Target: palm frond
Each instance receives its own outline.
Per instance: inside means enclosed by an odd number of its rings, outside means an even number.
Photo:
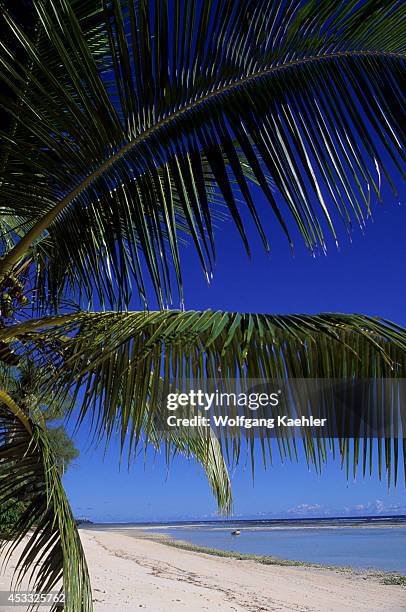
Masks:
[[[24,350],[31,346],[34,354],[43,343],[53,347],[49,358],[41,352],[41,358],[49,360],[49,384],[57,393],[84,391],[84,399],[77,417],[78,426],[89,415],[96,439],[109,441],[113,434],[120,432],[122,443],[130,438],[130,453],[137,446],[142,432],[148,437],[154,414],[162,416],[161,380],[172,389],[183,389],[191,380],[199,387],[204,388],[205,382],[218,380],[293,381],[300,379],[320,379],[329,389],[337,379],[351,382],[365,379],[383,381],[404,378],[406,365],[406,330],[390,322],[367,316],[326,313],[317,315],[284,315],[244,314],[208,311],[200,312],[163,311],[159,312],[107,313],[81,313],[31,321],[0,331],[0,341],[11,343],[17,352],[20,341],[24,343]],[[406,422],[395,399],[387,413],[391,426],[355,434],[351,453],[351,439],[328,429],[325,437],[315,439],[303,429],[303,441],[308,461],[319,469],[327,456],[327,442],[334,450],[337,436],[342,463],[350,471],[351,457],[356,471],[361,452],[363,472],[376,466],[381,477],[384,464],[389,482],[393,476],[396,483]],[[279,431],[274,431],[278,450],[283,458],[295,457],[295,441],[287,438]],[[244,431],[238,430],[230,440],[224,437],[226,455],[238,461]],[[265,427],[259,431],[265,463],[272,456],[272,450]],[[362,398],[365,414],[377,407],[376,394]],[[337,398],[330,396],[331,410],[337,409]],[[247,441],[253,453],[255,439],[249,436]],[[372,450],[375,438],[379,446],[377,456]],[[359,396],[350,401],[358,402]]]
[[[48,593],[56,589],[65,594],[66,602],[64,609],[71,612],[92,610],[91,591],[87,567],[80,539],[72,513],[62,485],[45,430],[38,419],[26,415],[5,391],[0,390],[0,503],[24,501],[26,508],[13,527],[13,539],[9,542],[3,540],[0,544],[3,562],[7,562],[14,550],[22,544],[22,550],[16,566],[13,588],[19,589],[24,576],[29,577],[29,589],[39,593]],[[59,610],[61,605],[53,604],[51,610]]]
[[[232,506],[232,497],[231,484],[227,466],[223,456],[221,447],[213,432],[210,428],[204,429],[200,428],[190,431],[184,428],[173,428],[166,432],[159,421],[159,415],[164,414],[160,403],[157,407],[148,406],[145,413],[145,424],[149,432],[149,442],[159,451],[164,447],[167,461],[179,454],[192,458],[201,465],[204,471],[209,485],[216,500],[219,512],[223,514],[230,514]],[[64,419],[67,414],[74,409],[75,403],[74,398],[67,394],[63,398],[55,396],[54,390],[45,385],[48,377],[46,368],[38,368],[33,360],[27,359],[21,359],[18,367],[0,366],[0,389],[6,389],[9,396],[14,405],[21,407],[20,416],[35,414],[40,415],[46,425],[48,421]],[[47,429],[48,439],[52,446],[52,431]],[[133,454],[129,453],[129,464],[133,458]],[[27,418],[24,423],[30,424]],[[151,384],[156,384],[152,378]],[[162,380],[157,383],[163,385]]]
[[[276,221],[291,241],[292,229],[298,228],[310,250],[325,246],[327,227],[337,240],[336,219],[340,218],[349,232],[353,223],[362,226],[371,209],[371,193],[380,198],[381,177],[395,188],[390,175],[394,167],[402,173],[403,139],[401,82],[405,52],[404,36],[405,4],[399,0],[351,0],[347,2],[240,0],[232,3],[171,0],[105,0],[102,5],[56,0],[51,3],[33,0],[39,24],[36,38],[5,10],[3,19],[10,32],[0,52],[0,78],[9,95],[1,95],[0,106],[18,129],[1,135],[7,161],[0,176],[2,211],[24,219],[25,237],[4,257],[0,267],[5,275],[26,252],[33,240],[46,231],[57,247],[49,250],[41,280],[54,293],[66,286],[114,303],[127,304],[134,284],[145,299],[144,264],[160,301],[171,301],[172,262],[179,291],[182,283],[178,233],[186,226],[198,251],[205,273],[210,277],[214,251],[213,210],[208,197],[214,191],[220,195],[248,251],[250,244],[239,199],[243,200],[267,245],[267,235],[244,169],[255,178],[270,203]],[[278,192],[275,196],[264,173],[270,173]]]

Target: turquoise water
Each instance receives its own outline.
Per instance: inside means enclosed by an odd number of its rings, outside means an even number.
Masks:
[[[246,525],[242,522],[229,525],[193,525],[153,529],[173,537],[196,545],[230,551],[263,555],[270,555],[279,558],[366,569],[371,568],[396,572],[406,575],[406,526],[396,525],[358,525],[354,526],[326,525],[286,526],[270,527],[254,525]],[[241,536],[232,536],[231,531],[236,528],[241,530]]]

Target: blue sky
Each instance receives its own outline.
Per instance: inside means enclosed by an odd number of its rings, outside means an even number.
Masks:
[[[270,234],[272,251],[270,257],[262,251],[259,241],[254,240],[253,259],[248,260],[231,222],[223,223],[217,232],[218,261],[212,285],[208,287],[200,270],[192,247],[183,249],[187,308],[203,308],[280,313],[297,312],[311,313],[325,311],[357,312],[385,317],[406,326],[406,288],[404,284],[406,208],[404,196],[394,198],[390,192],[384,191],[384,206],[375,204],[373,221],[369,220],[364,234],[356,227],[350,242],[342,230],[339,251],[330,240],[327,256],[311,257],[297,238],[295,257],[264,206],[263,212]],[[118,449],[111,445],[105,458],[101,450],[89,450],[88,432],[84,427],[75,438],[82,454],[63,479],[75,514],[99,521],[176,520],[215,517],[216,508],[201,468],[191,461],[178,457],[168,470],[164,458],[150,453],[140,456],[130,471],[118,468]],[[242,462],[233,473],[234,507],[236,516],[321,516],[344,514],[406,513],[406,499],[402,479],[396,490],[389,490],[384,480],[381,484],[376,476],[348,480],[338,464],[332,460],[321,476],[308,470],[305,462],[283,465],[278,461],[265,471],[258,456],[256,475],[253,483],[250,466]]]

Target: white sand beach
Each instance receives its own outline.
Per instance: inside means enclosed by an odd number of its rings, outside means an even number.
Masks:
[[[305,567],[265,565],[252,561],[212,556],[207,554],[171,547],[159,542],[135,538],[119,533],[88,530],[81,530],[81,535],[88,560],[92,581],[95,612],[101,612],[149,610],[153,612],[197,612],[201,610],[211,611],[258,612],[279,610],[338,612],[373,611],[406,611],[406,590],[403,586],[382,584],[377,580],[354,573]],[[11,562],[6,573],[0,577],[0,590],[7,590],[13,567]]]

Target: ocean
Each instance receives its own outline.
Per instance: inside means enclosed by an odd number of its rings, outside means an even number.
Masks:
[[[321,519],[218,521],[153,524],[103,524],[96,527],[110,530],[131,531],[142,527],[145,531],[163,534],[195,545],[235,552],[272,556],[278,558],[340,566],[348,566],[360,569],[372,569],[390,571],[406,575],[406,515],[396,517],[373,517]],[[235,537],[230,533],[234,530],[240,530],[241,535]]]

